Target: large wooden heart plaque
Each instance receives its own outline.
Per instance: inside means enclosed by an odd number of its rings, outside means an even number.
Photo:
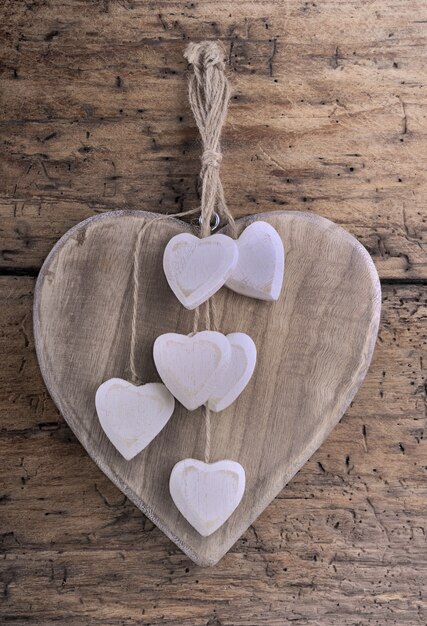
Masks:
[[[298,212],[274,212],[238,220],[239,231],[256,219],[265,220],[276,228],[283,240],[286,252],[285,279],[278,302],[264,302],[239,295],[224,287],[215,296],[218,328],[225,334],[237,331],[250,334],[258,349],[258,361],[252,380],[236,402],[223,412],[212,415],[212,461],[227,459],[239,462],[246,470],[246,491],[238,508],[223,526],[209,537],[202,538],[180,514],[169,495],[168,482],[173,465],[187,457],[203,459],[205,436],[202,409],[188,413],[178,402],[171,420],[145,450],[127,463],[102,432],[95,410],[95,394],[99,384],[112,377],[128,379],[132,304],[132,277],[134,246],[139,231],[147,220],[155,220],[156,214],[133,211],[117,211],[90,218],[66,233],[47,258],[37,282],[34,317],[36,347],[42,374],[50,393],[66,421],[99,467],[154,523],[192,559],[200,565],[213,565],[220,559],[327,437],[344,413],[367,372],[376,339],[380,312],[380,284],[369,253],[346,231],[322,217]],[[138,328],[137,367],[143,382],[159,382],[152,356],[153,342],[161,334],[169,332],[191,333],[194,312],[185,310],[168,287],[162,268],[163,251],[171,237],[181,232],[192,232],[192,227],[176,218],[155,221],[144,233],[141,249]]]

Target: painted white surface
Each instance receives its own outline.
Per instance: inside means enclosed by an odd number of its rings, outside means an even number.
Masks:
[[[213,331],[203,331],[190,336],[174,333],[167,333],[160,336],[154,341],[153,356],[157,370],[162,380],[171,393],[189,410],[194,410],[207,402],[212,394],[215,386],[217,374],[229,363],[231,355],[231,346],[226,336],[221,333]]]
[[[194,529],[201,535],[206,537],[212,534],[230,517],[241,501],[245,488],[245,471],[239,463],[229,460],[223,460],[213,463],[205,463],[199,460],[187,458],[177,463],[171,473],[169,486],[172,498],[177,508]]]
[[[267,222],[257,221],[248,226],[238,238],[237,243],[239,253],[238,260],[225,286],[236,292],[249,297],[270,301],[279,299],[283,281],[285,252],[282,239],[276,230]]]
[[[226,235],[218,234],[201,239],[189,233],[183,233],[173,237],[167,244],[164,252],[163,261],[164,272],[170,287],[176,296],[186,308],[192,310],[207,300],[225,284],[238,260],[238,250],[236,242]]]
[[[216,412],[222,411],[233,403],[242,392],[252,377],[256,363],[257,352],[256,347],[252,339],[246,333],[233,333],[226,335],[231,347],[231,355],[229,361],[217,374],[215,381],[214,389],[209,399],[208,404],[209,408]]]
[[[175,401],[172,395],[162,383],[150,383],[138,386],[119,378],[112,378],[101,384],[96,393],[95,400],[96,409],[101,426],[107,436],[111,442],[126,460],[130,460],[140,452],[153,440],[166,424],[172,415],[175,405]]]

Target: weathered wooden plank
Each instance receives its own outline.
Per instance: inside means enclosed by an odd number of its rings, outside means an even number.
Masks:
[[[33,278],[0,278],[0,298],[6,305],[0,310],[0,342],[3,364],[0,374],[0,456],[3,468],[1,498],[2,549],[5,557],[0,566],[4,593],[0,610],[4,623],[50,623],[58,619],[67,624],[168,624],[237,626],[299,624],[351,625],[392,624],[425,624],[427,608],[423,590],[426,568],[425,398],[423,356],[425,361],[426,288],[421,286],[385,286],[381,329],[371,371],[347,414],[322,447],[215,569],[203,570],[195,566],[137,511],[95,467],[58,415],[43,386],[37,370],[31,327]]]
[[[283,208],[311,210],[340,223],[357,236],[374,256],[381,278],[421,279],[427,274],[423,244],[425,226],[426,106],[423,3],[397,1],[391,11],[371,3],[326,1],[319,6],[300,2],[216,2],[178,3],[112,2],[88,4],[70,0],[52,5],[7,2],[3,9],[4,57],[2,123],[4,175],[1,184],[2,251],[0,267],[38,268],[56,239],[79,220],[101,211],[127,207],[171,212],[198,206],[197,183],[200,147],[186,96],[185,64],[181,51],[189,38],[220,37],[227,47],[232,85],[235,93],[225,131],[223,177],[229,203],[236,215]]]
[[[381,277],[405,281],[424,278],[426,130],[425,38],[426,6],[421,0],[290,2],[148,2],[141,0],[62,1],[58,2],[7,0],[0,7],[1,55],[1,268],[37,270],[53,244],[73,224],[97,212],[123,207],[170,211],[197,205],[198,139],[186,100],[182,47],[188,38],[220,37],[228,47],[231,78],[235,91],[224,140],[223,176],[229,202],[237,215],[280,207],[312,210],[338,222],[359,238],[372,253]],[[385,287],[382,331],[370,374],[347,415],[325,444],[214,571],[202,572],[190,564],[95,468],[57,414],[41,382],[31,340],[32,279],[2,278],[0,404],[4,494],[0,511],[3,544],[1,617],[7,623],[123,624],[129,623],[199,626],[314,624],[328,625],[425,624],[425,409],[422,351],[424,347],[421,287]]]

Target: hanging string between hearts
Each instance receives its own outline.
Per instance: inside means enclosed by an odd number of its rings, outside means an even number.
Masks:
[[[199,43],[189,43],[184,54],[192,69],[189,79],[189,102],[202,139],[203,151],[201,159],[202,165],[200,173],[201,185],[201,202],[199,208],[175,214],[162,215],[144,223],[137,236],[134,253],[133,268],[133,304],[131,329],[130,368],[133,384],[143,384],[136,370],[136,350],[140,261],[142,243],[143,237],[149,227],[158,221],[175,217],[182,217],[195,214],[200,212],[200,223],[201,237],[209,236],[211,232],[211,223],[216,211],[228,225],[231,234],[235,239],[237,235],[235,221],[226,203],[219,171],[222,158],[220,143],[221,132],[225,121],[231,92],[228,80],[225,73],[224,50],[221,42],[206,41]],[[205,404],[205,448],[204,455],[206,464],[210,461],[211,451],[211,418],[210,409]],[[204,321],[206,330],[215,330],[215,304],[212,296],[204,305]],[[200,323],[200,306],[194,310],[193,333],[197,333]]]

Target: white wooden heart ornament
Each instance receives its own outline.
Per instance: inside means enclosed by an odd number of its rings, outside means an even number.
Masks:
[[[230,276],[225,285],[236,292],[249,297],[270,301],[278,299],[281,291],[284,273],[284,262],[285,256],[283,242],[276,230],[267,222],[259,221],[251,224],[244,230],[237,241],[239,254],[237,263],[234,267]]]
[[[376,338],[380,311],[380,287],[376,271],[368,252],[346,230],[314,214],[278,211],[236,221],[239,234],[258,220],[269,223],[278,233],[286,251],[286,277],[278,300],[274,303],[242,297],[229,289],[220,289],[215,296],[216,326],[226,335],[238,330],[249,335],[257,346],[257,365],[249,385],[236,400],[212,419],[212,459],[232,459],[244,468],[246,477],[245,493],[238,507],[217,531],[204,538],[178,513],[168,489],[172,468],[184,458],[204,458],[205,426],[201,409],[189,413],[178,401],[172,418],[151,443],[128,463],[107,441],[95,410],[95,390],[110,377],[128,378],[132,312],[132,270],[136,236],[147,223],[140,255],[136,366],[146,380],[160,381],[153,360],[153,343],[159,335],[172,332],[182,336],[192,332],[194,314],[183,307],[170,289],[163,272],[163,251],[172,237],[181,233],[191,234],[191,227],[174,218],[158,222],[158,215],[137,211],[116,211],[92,217],[66,233],[48,256],[37,282],[34,307],[35,343],[41,370],[48,389],[68,424],[102,470],[144,513],[198,564],[215,564],[244,532],[326,438],[346,410],[367,372]],[[212,398],[212,388],[198,402]]]
[[[255,368],[256,360],[256,347],[252,339],[246,333],[228,333],[227,338],[231,347],[231,354],[228,363],[217,373],[214,386],[208,401],[209,408],[215,412],[222,411],[232,404],[242,392],[251,378]]]
[[[222,526],[235,510],[241,501],[245,488],[245,473],[243,468],[239,463],[229,460],[223,460],[213,463],[205,463],[199,460],[188,458],[177,463],[171,473],[169,487],[172,498],[176,506],[183,516],[201,536],[206,537],[212,534]]]
[[[221,234],[212,235],[204,239],[200,239],[192,234],[183,233],[172,238],[168,243],[164,251],[163,266],[166,277],[172,290],[181,303],[188,309],[192,310],[207,300],[223,286],[231,274],[233,268],[237,263],[238,251],[236,242],[228,236]]]
[[[215,387],[216,378],[229,362],[231,355],[231,345],[227,338],[221,333],[213,331],[201,331],[192,336],[187,336],[175,333],[167,333],[160,336],[154,342],[153,354],[155,365],[162,380],[173,396],[190,411],[194,410],[207,402],[212,394]]]
[[[143,450],[159,433],[164,427],[174,411],[175,403],[173,396],[162,383],[150,383],[138,386],[119,378],[113,378],[104,382],[97,390],[95,398],[95,404],[100,423],[109,440],[126,460],[130,460]]]

